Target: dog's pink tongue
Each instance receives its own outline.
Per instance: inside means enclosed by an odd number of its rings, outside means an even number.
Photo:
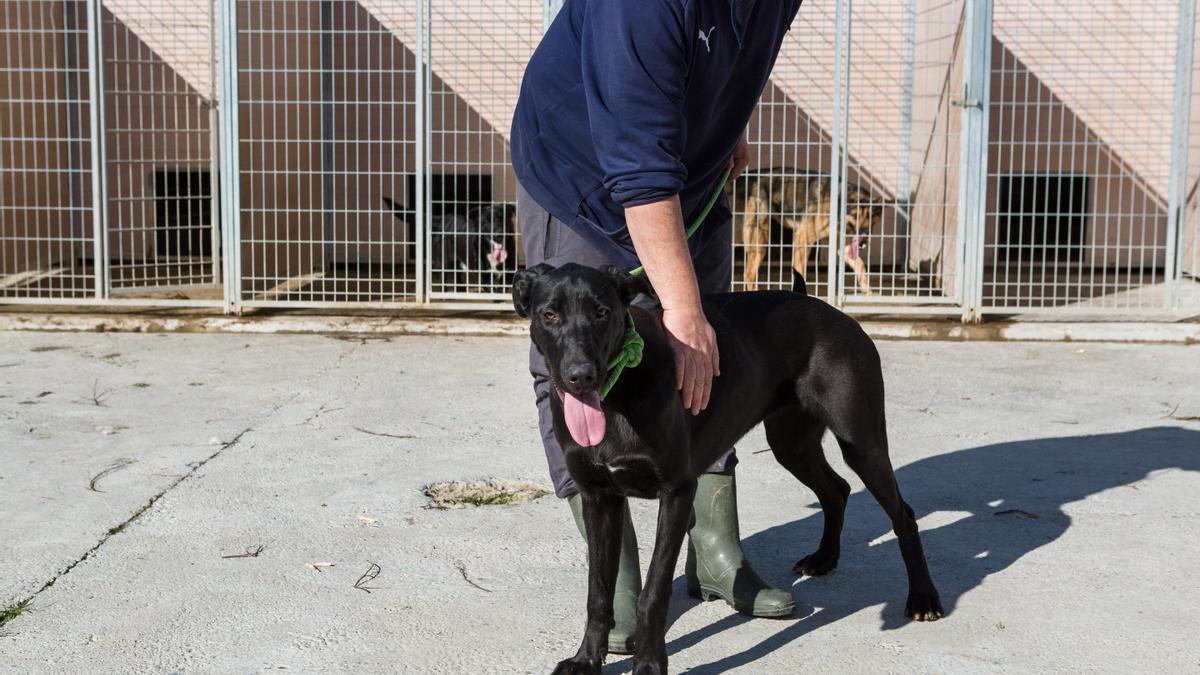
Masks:
[[[606,421],[602,410],[598,393],[593,391],[580,396],[565,392],[563,398],[565,420],[569,431],[575,442],[584,447],[590,447],[599,444],[603,439],[605,433]]]
[[[856,233],[853,237],[848,258],[853,261],[858,259],[859,255],[860,241],[860,236]]]

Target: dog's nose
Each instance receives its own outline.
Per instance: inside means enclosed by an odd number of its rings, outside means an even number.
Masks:
[[[573,387],[586,388],[594,387],[597,377],[595,365],[588,363],[580,363],[567,366],[564,370],[564,376],[567,383]]]

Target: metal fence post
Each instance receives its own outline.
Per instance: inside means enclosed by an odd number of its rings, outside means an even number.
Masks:
[[[428,166],[430,161],[427,151],[432,141],[431,127],[428,114],[432,100],[426,72],[429,62],[427,55],[427,13],[429,0],[416,0],[416,32],[417,36],[415,86],[415,122],[416,132],[415,155],[415,235],[416,284],[415,295],[417,303],[429,303],[428,289],[431,278],[430,266],[426,264],[427,243],[430,239],[430,229],[427,216],[427,201],[430,187]]]
[[[843,196],[844,192],[843,179],[846,158],[844,133],[849,128],[845,123],[847,116],[848,88],[844,80],[848,80],[850,39],[849,31],[851,6],[851,0],[837,0],[835,12],[835,62],[830,141],[831,149],[830,172],[830,222],[828,244],[828,303],[841,308],[841,267],[840,254],[844,220]]]
[[[900,222],[895,233],[897,246],[900,250],[895,254],[899,259],[908,261],[911,231],[912,149],[913,142],[914,86],[916,63],[916,56],[917,0],[905,0],[902,48],[902,57],[900,127],[900,160],[896,191],[897,211]]]
[[[1190,136],[1194,49],[1196,0],[1179,0],[1172,138],[1168,195],[1168,215],[1164,280],[1167,285],[1166,309],[1177,309],[1179,301],[1181,238],[1185,216],[1189,159],[1188,155]]]
[[[103,85],[103,50],[100,32],[103,25],[102,0],[87,0],[87,29],[89,96],[91,109],[90,120],[93,214],[93,266],[95,298],[99,300],[109,297],[111,282],[109,273],[106,161]]]
[[[238,107],[237,0],[219,0],[220,46],[221,95],[218,103],[221,170],[219,174],[221,213],[220,221],[223,245],[225,311],[239,313],[241,309],[240,162],[239,152]]]
[[[956,275],[961,285],[960,294],[963,301],[962,321],[979,321],[981,317],[984,248],[986,221],[986,193],[988,162],[988,125],[990,98],[992,23],[992,0],[965,0],[963,88],[962,99],[954,103],[962,109],[960,164],[962,173],[959,183],[959,232],[956,238],[958,262]]]
[[[550,25],[562,7],[564,0],[544,0],[543,9],[543,30],[548,29]]]
[[[221,213],[220,187],[221,161],[219,103],[221,99],[218,66],[218,32],[220,28],[217,0],[209,0],[209,93],[208,110],[210,134],[210,169],[212,178],[210,200],[212,217],[215,221],[211,236],[212,258],[212,283],[221,283],[224,289],[223,262],[226,253],[222,247],[222,235],[224,219]]]

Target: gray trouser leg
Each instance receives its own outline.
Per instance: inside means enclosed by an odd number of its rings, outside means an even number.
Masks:
[[[542,263],[558,266],[571,262],[596,267],[613,263],[563,223],[549,214],[519,187],[517,206],[526,264],[530,266]],[[554,436],[550,397],[552,391],[547,364],[535,345],[530,344],[530,371],[534,379],[535,398],[539,417],[539,427],[556,496],[567,497],[578,492],[566,468],[564,452]],[[697,255],[695,262],[701,293],[725,292],[729,289],[732,274],[731,223],[726,223],[718,236],[714,236]],[[713,473],[728,473],[737,463],[735,449],[731,448],[708,469]],[[640,297],[634,303],[646,307],[656,306],[652,298]]]

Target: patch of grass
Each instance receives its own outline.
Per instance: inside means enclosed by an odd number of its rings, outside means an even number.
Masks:
[[[1003,622],[995,622],[994,627],[998,630],[1003,630],[1006,628]]]
[[[511,492],[496,492],[498,493],[487,495],[474,495],[464,496],[459,499],[460,503],[476,506],[500,505],[514,503],[520,499],[518,494]]]
[[[455,482],[438,483],[427,486],[424,491],[425,495],[430,498],[429,508],[443,509],[505,505],[529,501],[551,493],[548,488],[530,482],[492,479],[487,481]]]
[[[4,626],[15,619],[22,614],[28,611],[31,603],[31,599],[27,599],[0,611],[0,627]]]

